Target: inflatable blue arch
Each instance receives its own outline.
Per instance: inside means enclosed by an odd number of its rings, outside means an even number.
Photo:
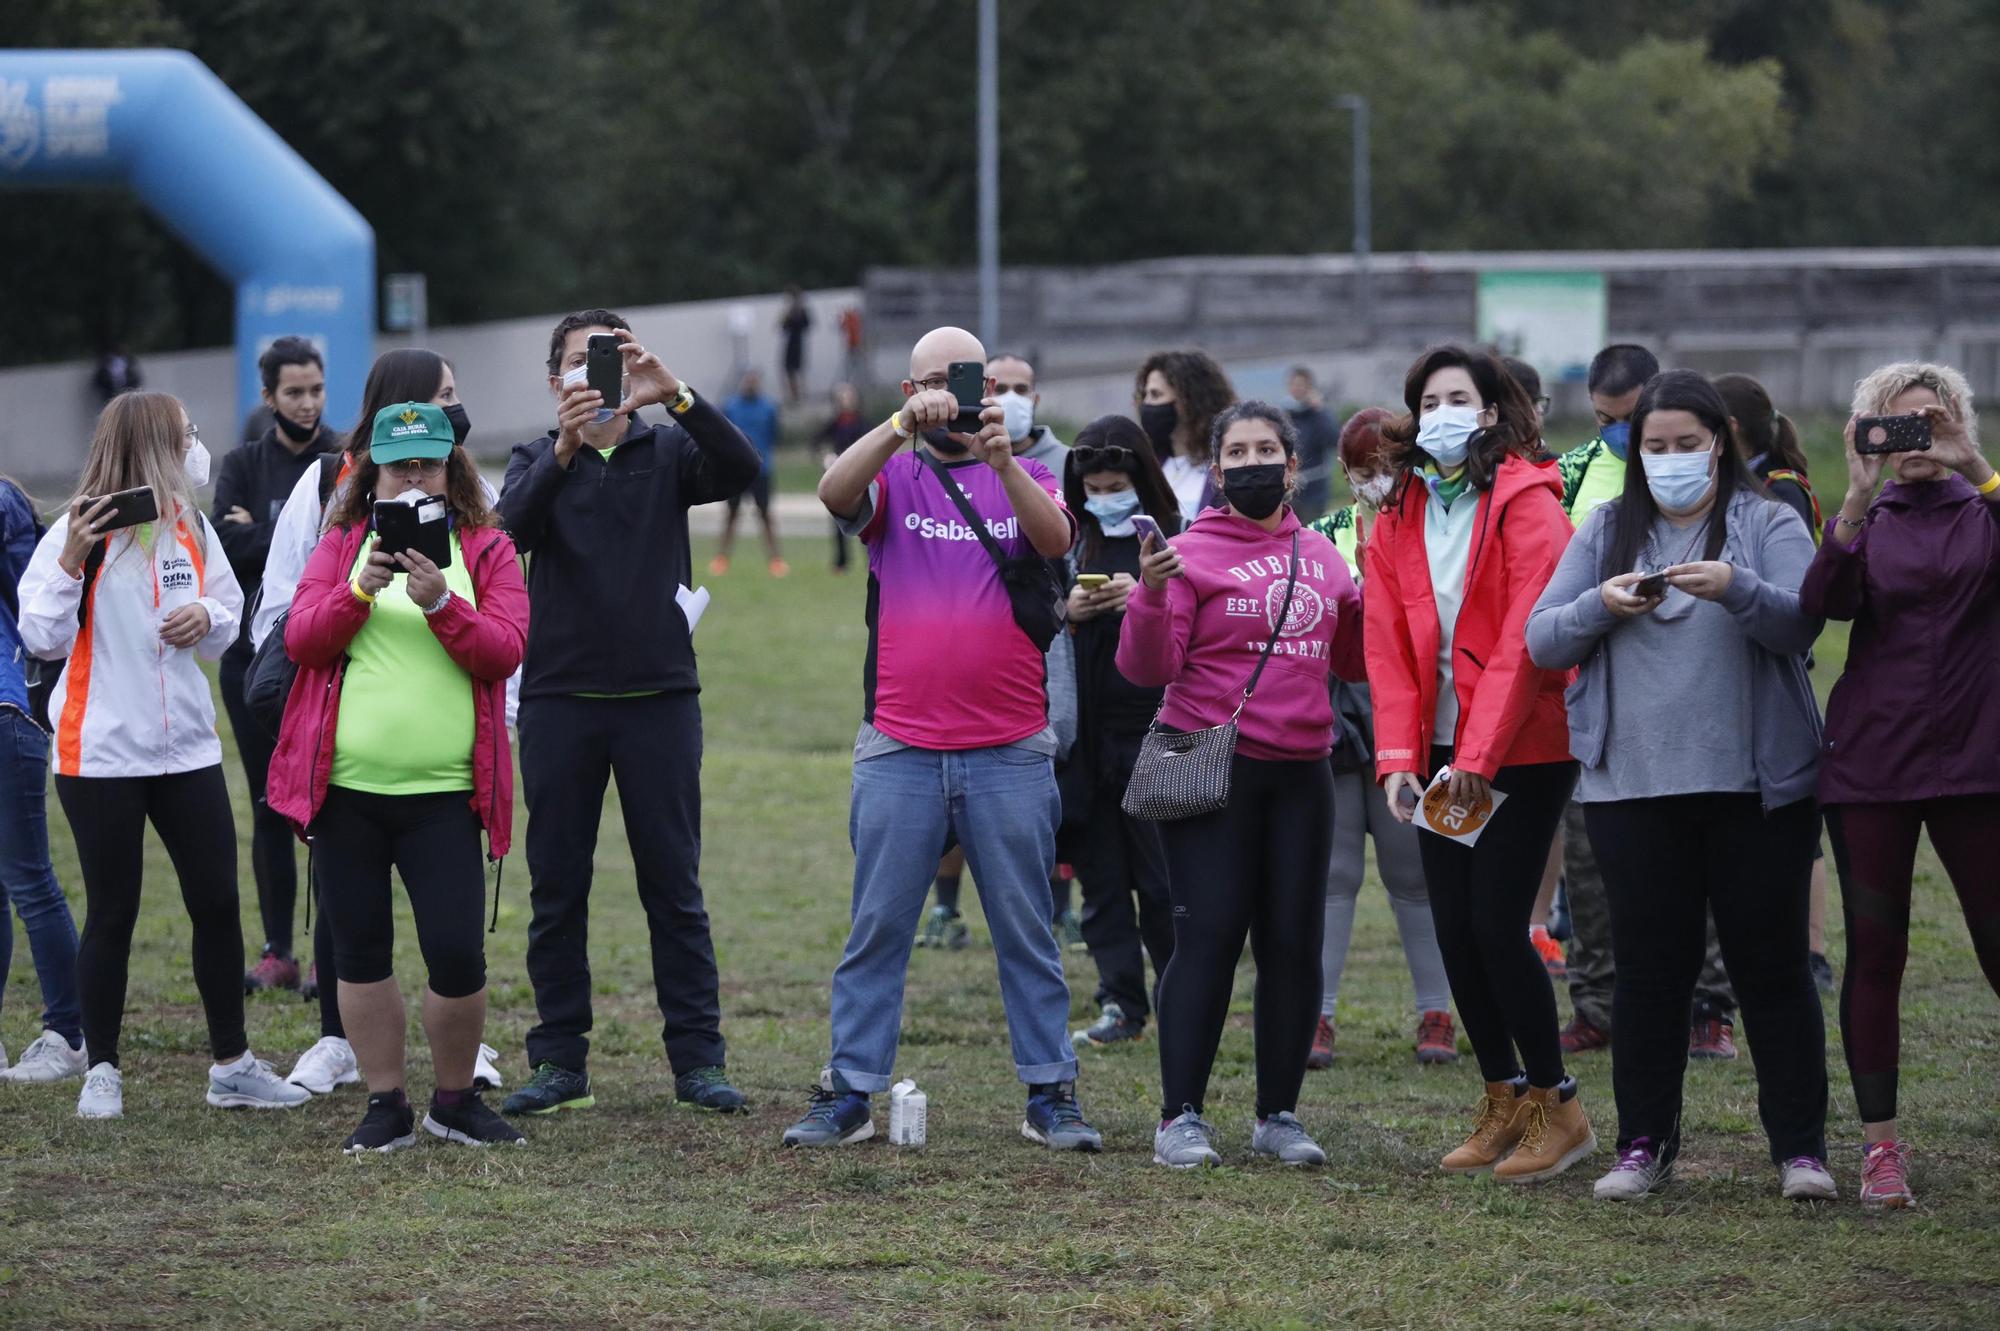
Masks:
[[[297,333],[316,342],[326,360],[329,422],[343,426],[357,410],[373,353],[375,260],[373,231],[359,213],[202,63],[187,52],[170,50],[41,51],[0,49],[0,189],[128,188],[171,230],[234,284],[239,419],[260,401],[256,357],[278,336]]]

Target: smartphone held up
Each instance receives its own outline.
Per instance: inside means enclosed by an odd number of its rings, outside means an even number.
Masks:
[[[1932,426],[1929,416],[1919,413],[1897,415],[1863,416],[1856,419],[1854,425],[1854,447],[1858,454],[1877,455],[1901,452],[1928,451],[1932,446]]]

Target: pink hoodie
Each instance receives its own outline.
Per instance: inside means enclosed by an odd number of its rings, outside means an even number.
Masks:
[[[1266,761],[1314,761],[1330,754],[1334,730],[1328,671],[1356,682],[1364,679],[1361,597],[1334,546],[1324,535],[1304,529],[1289,507],[1275,533],[1225,509],[1206,509],[1172,544],[1182,557],[1184,574],[1156,593],[1141,583],[1129,596],[1116,659],[1117,669],[1134,684],[1167,689],[1159,723],[1175,730],[1195,730],[1225,723],[1236,709],[1286,594],[1291,542],[1298,535],[1299,572],[1290,611],[1253,697],[1240,714],[1239,753]]]

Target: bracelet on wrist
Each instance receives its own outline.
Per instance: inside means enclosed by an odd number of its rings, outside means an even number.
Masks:
[[[899,440],[911,440],[914,432],[904,428],[901,419],[900,411],[893,412],[889,420],[890,427]]]
[[[372,604],[377,600],[376,596],[362,589],[357,578],[350,582],[350,589],[355,598],[366,604]]]
[[[1986,481],[1976,486],[1974,491],[1983,496],[1991,495],[1996,491],[2000,491],[2000,469],[1991,472]]]
[[[448,587],[434,602],[427,606],[423,607],[423,614],[428,617],[433,616],[443,610],[451,600],[453,594]]]
[[[694,395],[687,384],[681,383],[680,392],[669,405],[669,409],[672,414],[679,415],[685,414],[692,406],[694,402]]]

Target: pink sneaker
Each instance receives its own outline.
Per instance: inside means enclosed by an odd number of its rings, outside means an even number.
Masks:
[[[246,994],[268,989],[297,990],[300,984],[300,972],[296,961],[287,957],[282,957],[267,949],[257,964],[246,973],[244,980]]]
[[[1908,1144],[1890,1140],[1865,1146],[1860,1199],[1864,1208],[1872,1210],[1909,1208],[1914,1205],[1914,1197],[1908,1182]]]

